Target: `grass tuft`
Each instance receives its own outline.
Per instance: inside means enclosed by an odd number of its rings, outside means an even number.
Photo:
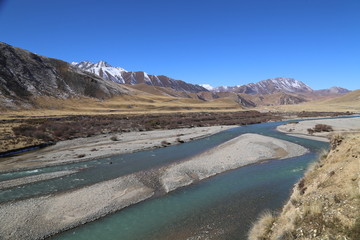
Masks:
[[[252,226],[251,230],[248,235],[248,239],[251,240],[266,240],[270,232],[271,234],[271,229],[273,224],[276,219],[276,218],[271,212],[267,210],[261,214],[255,224]]]

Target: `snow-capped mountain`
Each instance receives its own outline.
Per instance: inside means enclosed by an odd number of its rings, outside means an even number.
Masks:
[[[278,77],[280,78],[275,78],[261,81],[257,83],[252,83],[247,85],[250,89],[259,94],[269,94],[277,92],[286,92],[295,93],[308,92],[312,92],[313,90],[303,82],[296,80],[292,78],[288,78]]]
[[[125,83],[125,81],[122,76],[123,71],[124,72],[128,72],[124,69],[119,67],[114,67],[104,61],[99,61],[98,63],[94,63],[87,61],[83,61],[79,63],[75,62],[70,63],[74,66],[79,68],[97,75],[107,80],[111,80],[111,81],[123,84]]]
[[[279,78],[274,78],[261,81],[256,83],[252,83],[244,85],[232,86],[234,87],[226,86],[214,87],[212,91],[217,92],[231,92],[251,94],[260,94],[264,95],[279,92],[298,93],[313,92],[313,90],[303,82],[296,80],[292,78],[288,78],[278,77]]]
[[[203,87],[208,90],[211,91],[215,88],[208,84],[200,84],[201,87]]]
[[[118,67],[114,67],[107,63],[108,62],[100,61],[98,63],[94,63],[86,61],[77,63],[73,61],[72,65],[86,71],[90,72],[99,76],[107,80],[110,80],[122,84],[131,84],[131,85],[144,83],[148,85],[158,86],[163,87],[168,87],[178,91],[195,92],[208,91],[207,89],[199,85],[190,84],[180,80],[176,80],[162,75],[150,75],[145,72],[141,71],[133,72],[135,71],[128,71],[122,68]]]

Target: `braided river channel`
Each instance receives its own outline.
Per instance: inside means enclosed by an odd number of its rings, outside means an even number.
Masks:
[[[0,174],[0,181],[7,180],[44,173],[67,170],[82,170],[75,173],[57,178],[10,188],[0,191],[0,202],[4,202],[61,192],[85,186],[137,172],[147,170],[181,160],[200,153],[245,133],[254,133],[289,141],[305,147],[310,151],[303,156],[279,160],[271,160],[246,166],[219,174],[189,186],[178,189],[165,195],[155,196],[151,198],[90,223],[86,224],[51,237],[51,239],[72,239],[76,240],[107,239],[131,240],[192,239],[246,239],[247,232],[260,213],[266,210],[275,211],[280,209],[289,197],[293,186],[302,176],[308,165],[317,159],[319,155],[324,149],[328,149],[329,143],[289,136],[274,130],[278,126],[287,122],[282,121],[243,126],[224,131],[208,137],[173,146],[129,154],[120,155],[96,160],[38,169]]]

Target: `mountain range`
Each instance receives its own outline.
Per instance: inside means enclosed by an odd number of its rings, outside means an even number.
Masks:
[[[76,62],[70,63],[74,66],[86,71],[97,75],[105,79],[113,81],[117,83],[134,85],[139,84],[145,84],[153,86],[164,87],[170,88],[176,91],[195,93],[210,91],[215,93],[220,92],[227,92],[251,94],[253,95],[258,94],[263,95],[272,94],[280,92],[291,93],[309,93],[321,95],[328,94],[341,94],[349,92],[349,90],[339,87],[333,87],[329,89],[319,90],[314,90],[304,83],[300,81],[290,78],[279,77],[248,84],[235,86],[227,86],[213,87],[207,84],[200,85],[196,85],[177,80],[161,75],[151,75],[141,71],[128,71],[120,67],[114,67],[104,61],[101,61],[94,63],[87,61],[83,61],[78,63]]]
[[[230,87],[224,86],[214,88],[208,85],[202,86],[188,83],[162,75],[152,75],[142,71],[128,71],[120,67],[114,67],[104,61],[94,63],[86,61],[69,63],[56,59],[38,55],[28,51],[0,42],[0,105],[2,109],[30,108],[36,106],[36,99],[43,97],[49,97],[57,99],[80,98],[85,97],[103,100],[119,96],[160,96],[174,98],[166,101],[173,102],[179,99],[194,99],[199,103],[204,102],[221,101],[225,104],[236,105],[241,108],[248,107],[295,104],[318,99],[340,96],[350,91],[339,86],[321,90],[314,90],[304,83],[295,79],[281,77],[269,79],[254,83]],[[148,102],[153,100],[145,100]]]
[[[201,86],[188,83],[180,80],[176,80],[166,76],[162,75],[152,75],[142,71],[128,71],[120,67],[114,67],[104,61],[99,61],[98,63],[94,63],[87,61],[83,61],[78,63],[76,62],[70,63],[74,66],[86,71],[97,75],[107,80],[110,80],[122,84],[128,84],[132,85],[144,83],[148,85],[163,87],[168,87],[173,89],[177,91],[194,92],[209,91]]]
[[[213,87],[207,84],[203,84],[202,86],[213,92],[230,92],[252,94],[259,94],[263,95],[276,93],[276,92],[299,93],[303,93],[324,94],[329,93],[338,94],[342,94],[350,92],[350,91],[344,88],[338,87],[332,87],[328,89],[314,90],[303,82],[290,78],[279,77],[256,82],[258,83],[250,83],[245,85],[229,86],[225,86]]]

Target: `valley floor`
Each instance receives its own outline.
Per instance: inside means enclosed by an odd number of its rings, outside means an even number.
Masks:
[[[214,175],[252,163],[266,160],[298,156],[307,153],[306,149],[296,144],[256,134],[244,134],[196,156],[182,161],[159,167],[150,170],[137,172],[111,180],[102,182],[65,192],[0,204],[0,239],[38,239],[80,225],[121,209],[159,194],[165,194],[180,187],[185,186]],[[2,160],[1,171],[6,171],[27,168],[39,168],[47,165],[64,164],[76,161],[81,161],[113,155],[166,146],[210,135],[229,128],[231,126],[211,127],[124,133],[120,135],[102,135],[94,137],[64,141],[42,150]],[[42,179],[23,179],[24,182],[3,182],[2,188],[38,181],[74,173],[72,172],[54,172],[55,176],[38,176]],[[359,117],[348,119],[339,119],[339,123],[344,120],[354,122],[357,128]],[[355,131],[350,122],[346,122],[347,130]],[[325,120],[317,120],[311,124],[314,124],[318,121],[324,124]],[[291,127],[296,126],[301,123],[291,124]]]

